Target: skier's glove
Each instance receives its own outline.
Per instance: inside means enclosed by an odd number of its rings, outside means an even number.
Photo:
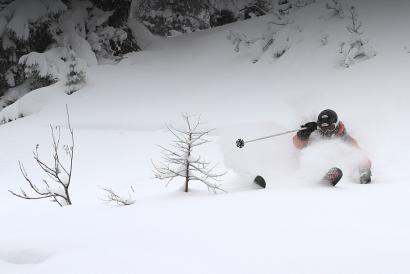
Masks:
[[[307,123],[301,126],[301,127],[306,129],[310,131],[311,133],[316,130],[317,130],[317,126],[318,126],[316,122],[311,122]]]
[[[298,137],[303,140],[307,140],[310,136],[312,132],[314,132],[317,128],[317,123],[315,122],[310,122],[300,126],[305,129],[303,129],[298,131],[297,134]]]

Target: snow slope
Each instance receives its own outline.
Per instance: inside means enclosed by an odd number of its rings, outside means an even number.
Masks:
[[[409,79],[410,55],[404,47],[410,46],[409,19],[410,2],[405,0],[385,1],[356,0],[355,4],[370,44],[377,50],[377,56],[344,69],[338,66],[339,44],[347,39],[347,19],[331,18],[323,0],[295,12],[292,27],[297,31],[289,51],[275,61],[265,55],[257,64],[250,63],[255,49],[243,49],[237,54],[226,38],[227,30],[232,29],[256,36],[263,32],[270,16],[255,19],[154,43],[148,50],[133,54],[116,66],[110,65],[90,68],[87,87],[67,97],[60,84],[33,91],[0,113],[0,118],[16,118],[22,113],[25,117],[1,126],[0,193],[2,226],[0,230],[0,274],[43,274],[57,271],[61,274],[174,273],[358,273],[409,273],[410,221],[407,217],[410,209],[407,167],[410,160],[410,131],[407,127],[410,111]],[[211,128],[216,128],[211,143],[201,148],[201,155],[228,171],[222,182],[227,193],[212,195],[203,186],[193,183],[191,193],[182,193],[182,184],[174,183],[165,188],[164,183],[153,181],[151,160],[159,159],[159,145],[167,145],[173,138],[164,128],[166,123],[182,126],[182,112],[201,114]],[[36,181],[42,178],[30,152],[40,143],[40,154],[47,159],[51,143],[48,124],[65,125],[65,103],[69,106],[76,139],[76,154],[72,187],[73,206],[61,208],[46,201],[23,201],[12,196],[6,191],[27,188],[16,161],[23,161],[28,172]],[[290,135],[248,144],[241,150],[235,147],[236,138],[250,139],[297,128],[303,123],[312,120],[325,107],[336,110],[352,136],[357,139],[363,150],[359,151],[333,140],[314,145],[302,151],[293,148]],[[104,186],[126,193],[130,185],[134,186],[136,203],[128,207],[112,207],[101,203],[102,192],[98,186]],[[336,188],[330,188],[316,183],[322,171],[333,165],[341,166],[346,174]],[[357,185],[356,167],[366,156],[373,161],[373,184]],[[265,190],[258,189],[250,183],[255,174],[263,174],[269,183]],[[328,35],[328,44],[322,46],[319,40]],[[63,131],[63,141],[68,141],[68,135]]]

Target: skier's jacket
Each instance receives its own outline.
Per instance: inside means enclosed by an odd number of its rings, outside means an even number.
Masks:
[[[335,131],[332,135],[333,136],[327,136],[323,134],[319,131],[318,135],[319,134],[321,138],[326,139],[334,138],[339,138],[345,142],[358,148],[359,148],[359,146],[356,140],[348,134],[347,133],[344,125],[343,122],[339,121],[339,123]],[[296,134],[293,138],[293,142],[296,148],[301,149],[305,148],[307,146],[311,143],[312,136],[306,139],[302,139]],[[368,162],[364,165],[371,168],[371,162],[369,159]]]
[[[330,136],[329,137],[319,132],[320,136],[325,139],[327,138],[331,138],[334,136],[338,138],[339,138],[345,142],[354,146],[359,147],[357,141],[347,133],[344,124],[340,121],[334,133]],[[302,139],[297,135],[296,134],[293,138],[293,142],[296,148],[301,149],[305,147],[311,142],[311,138],[303,139]]]

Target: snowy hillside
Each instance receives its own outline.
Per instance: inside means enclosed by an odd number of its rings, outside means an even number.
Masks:
[[[326,8],[327,1],[318,1],[290,14],[288,24],[279,34],[287,36],[286,51],[280,58],[272,58],[276,43],[262,55],[257,43],[249,48],[241,46],[238,53],[226,37],[229,30],[244,33],[249,37],[260,37],[274,17],[270,15],[156,42],[147,50],[131,54],[118,64],[91,67],[87,73],[87,84],[79,91],[69,96],[65,94],[62,83],[33,91],[0,112],[0,120],[17,120],[1,125],[0,192],[2,226],[0,230],[0,274],[45,274],[191,273],[370,274],[410,273],[410,221],[408,217],[410,188],[407,170],[410,159],[409,103],[410,33],[410,2],[406,0],[384,1],[353,0],[363,26],[363,35],[377,54],[373,58],[357,60],[348,69],[341,64],[341,43],[349,41],[349,18],[339,18]],[[215,128],[210,137],[212,142],[199,147],[197,153],[217,165],[218,172],[228,172],[220,181],[225,192],[214,195],[202,184],[193,182],[189,193],[183,193],[183,180],[170,183],[154,180],[152,161],[160,160],[160,147],[173,142],[173,136],[166,129],[166,124],[182,127],[181,113],[201,114],[207,128]],[[47,200],[29,201],[12,196],[8,191],[30,190],[20,171],[18,161],[23,162],[28,175],[40,185],[43,176],[31,153],[38,143],[41,158],[52,161],[50,125],[62,125],[62,143],[69,143],[65,107],[67,103],[74,132],[75,150],[71,195],[73,205],[60,208]],[[314,120],[320,111],[329,108],[336,110],[348,131],[360,143],[361,151],[335,140],[315,144],[301,151],[294,148],[291,134],[247,144],[241,150],[234,145],[237,138],[252,139],[299,128],[301,124]],[[101,201],[105,194],[100,187],[105,187],[127,195],[132,185],[134,204],[126,207],[107,205]],[[341,167],[345,175],[335,188],[317,182],[332,165]],[[357,166],[367,157],[373,162],[372,184],[358,184]],[[260,189],[251,182],[258,173],[267,179],[267,189]],[[256,55],[259,61],[253,64]]]

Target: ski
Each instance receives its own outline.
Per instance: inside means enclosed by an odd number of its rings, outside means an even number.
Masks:
[[[266,187],[266,183],[263,177],[258,175],[258,176],[255,177],[254,182],[255,183],[261,187],[264,188]]]
[[[337,167],[333,167],[328,171],[322,179],[321,182],[335,186],[341,179],[343,175],[343,173],[341,169]]]

